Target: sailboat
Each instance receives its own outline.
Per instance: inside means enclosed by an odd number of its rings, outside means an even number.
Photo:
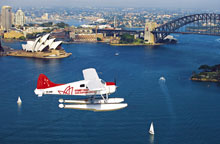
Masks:
[[[18,97],[17,103],[20,104],[22,103],[21,99],[22,98]]]
[[[149,128],[149,133],[153,135],[155,134],[154,131],[153,122],[151,122],[150,129]]]

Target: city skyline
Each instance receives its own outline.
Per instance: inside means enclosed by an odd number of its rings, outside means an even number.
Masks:
[[[62,0],[64,1],[56,0],[41,0],[35,1],[23,0],[19,0],[19,4],[16,0],[1,0],[0,5],[1,6],[5,5],[9,5],[13,7],[19,7],[23,8],[24,7],[34,7],[38,6],[45,7],[91,7],[89,6],[96,7],[132,7],[136,8],[136,7],[157,8],[188,8],[199,9],[203,8],[210,9],[219,9],[220,1],[216,0],[209,0],[211,1],[203,0],[193,0],[195,1],[187,0],[183,0],[185,1],[179,0],[165,0],[167,1],[159,0],[147,0],[149,1],[143,0],[113,0],[109,1],[105,0]]]

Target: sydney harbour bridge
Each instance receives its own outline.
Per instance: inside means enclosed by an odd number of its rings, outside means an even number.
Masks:
[[[220,36],[220,14],[210,13],[204,13],[202,14],[195,14],[186,16],[176,19],[173,20],[169,22],[158,26],[157,24],[152,22],[148,23],[146,23],[145,28],[145,30],[129,30],[105,29],[97,29],[97,33],[98,32],[106,34],[121,35],[125,33],[128,33],[134,35],[142,35],[144,36],[144,40],[148,43],[158,43],[163,42],[164,38],[166,38],[169,34],[173,33],[190,34],[211,35],[216,35]]]

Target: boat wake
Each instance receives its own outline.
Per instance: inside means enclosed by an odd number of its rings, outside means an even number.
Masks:
[[[162,76],[159,80],[159,84],[162,91],[165,96],[166,101],[168,106],[169,113],[173,116],[175,116],[175,114],[173,108],[171,97],[171,96],[168,89],[166,85],[166,79],[163,77]]]
[[[220,43],[220,38],[219,38],[217,39],[215,40]]]
[[[159,80],[159,84],[162,91],[166,97],[170,97],[169,91],[166,85],[166,81],[164,77],[161,77]]]

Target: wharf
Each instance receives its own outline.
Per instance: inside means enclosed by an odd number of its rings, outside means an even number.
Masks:
[[[163,43],[147,44],[118,44],[110,43],[110,45],[115,46],[150,46],[163,45]]]

